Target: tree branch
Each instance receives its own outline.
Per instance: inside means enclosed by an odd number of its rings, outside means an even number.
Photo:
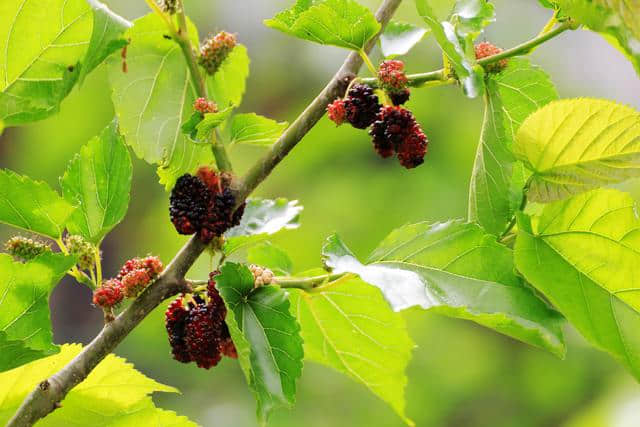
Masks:
[[[96,366],[153,310],[164,300],[177,293],[190,291],[185,275],[207,246],[194,235],[177,254],[157,280],[144,291],[133,303],[111,322],[105,325],[101,332],[72,360],[61,370],[37,386],[25,399],[6,427],[30,426],[57,408],[70,390],[85,379]],[[349,55],[340,69],[324,89],[293,123],[265,158],[271,160],[263,160],[251,169],[242,183],[240,193],[237,198],[241,203],[316,123],[323,116],[327,104],[344,91],[362,64],[362,60],[356,51]],[[384,28],[402,0],[385,0],[375,15]],[[187,37],[188,44],[181,44],[191,71],[193,62],[188,59],[194,57]],[[365,46],[367,53],[373,47],[380,33]],[[191,55],[187,56],[186,46],[189,47]],[[185,32],[181,36],[188,37]],[[194,71],[192,78],[197,76]],[[196,64],[195,70],[199,71]]]
[[[244,176],[239,184],[237,199],[241,202],[263,181],[280,162],[298,143],[306,134],[324,115],[327,105],[337,97],[343,95],[348,85],[362,65],[363,61],[359,53],[354,51],[350,53],[342,66],[322,91],[309,105],[299,117],[292,123],[271,148]],[[363,50],[368,53],[372,49],[381,33],[401,2],[401,0],[385,0],[376,13],[376,18],[381,24],[381,31],[367,43]]]

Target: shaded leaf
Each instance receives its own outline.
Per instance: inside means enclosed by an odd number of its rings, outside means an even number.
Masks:
[[[207,76],[206,79],[209,97],[215,101],[221,110],[231,106],[240,106],[246,87],[246,81],[249,74],[249,68],[250,60],[245,46],[239,43],[230,53],[213,76]]]
[[[276,142],[280,136],[288,126],[288,122],[280,122],[252,113],[240,114],[234,116],[231,122],[231,139],[230,144],[240,143],[263,146],[269,146]]]
[[[75,208],[61,197],[45,183],[40,181],[35,181],[26,176],[22,176],[8,170],[0,170],[0,221],[7,224],[56,239],[61,237],[66,222]]]
[[[306,358],[333,368],[365,386],[387,403],[409,424],[414,424],[405,416],[405,403],[404,392],[407,382],[405,371],[411,356],[414,345],[407,332],[404,320],[399,314],[393,312],[378,290],[354,276],[346,276],[335,281],[325,284],[309,293],[298,290],[292,290],[292,305],[291,310],[300,323]]]
[[[128,150],[124,143],[123,138],[119,135],[117,123],[114,121],[98,136],[89,141],[69,164],[67,170],[61,180],[61,184],[65,199],[77,207],[67,224],[70,233],[80,235],[91,243],[98,244],[124,217],[128,208],[132,174],[132,165]]]
[[[322,44],[331,45],[354,50],[362,49],[371,38],[379,32],[380,26],[371,11],[353,0],[325,0],[321,1],[297,0],[295,5],[289,9],[278,13],[274,18],[263,21],[266,26],[296,37]]]
[[[527,118],[518,130],[513,148],[515,154],[533,174],[529,181],[527,195],[529,200],[546,202],[560,199],[601,186],[622,181],[638,175],[640,164],[640,113],[630,107],[619,105],[611,101],[581,98],[562,100],[550,103]]]
[[[407,23],[392,20],[388,23],[380,37],[380,45],[382,53],[384,57],[392,57],[405,54],[419,42],[423,39],[427,32],[426,29]]]
[[[230,329],[234,343],[238,349],[240,361],[242,367],[257,401],[257,412],[260,419],[266,420],[271,411],[279,407],[290,407],[295,402],[296,382],[301,375],[303,354],[302,341],[299,334],[300,328],[296,320],[289,312],[290,305],[287,292],[274,285],[254,288],[254,279],[250,270],[242,264],[226,263],[220,268],[221,274],[216,277],[217,286],[229,310],[227,316],[232,318],[233,325]]]
[[[288,254],[281,248],[267,241],[257,244],[249,249],[247,255],[247,261],[254,264],[269,268],[277,275],[289,275],[292,271],[292,262]]]

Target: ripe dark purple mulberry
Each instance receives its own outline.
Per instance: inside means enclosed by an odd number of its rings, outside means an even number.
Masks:
[[[187,318],[189,314],[189,311],[185,309],[182,295],[175,300],[171,302],[165,313],[165,325],[168,335],[169,341],[174,359],[186,364],[192,360],[187,348],[185,341]]]
[[[354,127],[360,129],[364,129],[371,125],[376,120],[376,116],[381,107],[378,97],[372,88],[367,85],[361,84],[354,84],[351,88],[345,101],[346,120]]]
[[[201,228],[211,201],[211,195],[206,185],[198,177],[186,174],[178,178],[170,196],[170,218],[179,234],[192,234],[196,232]]]
[[[219,347],[221,331],[221,325],[214,321],[211,308],[207,305],[199,304],[189,310],[185,339],[185,343],[189,354],[198,367],[208,369],[218,364],[222,357]]]
[[[414,127],[401,144],[398,150],[398,158],[401,165],[408,169],[415,168],[424,162],[424,157],[427,150],[428,141],[426,136],[417,124]]]
[[[375,150],[384,158],[390,157],[396,152],[401,165],[408,169],[413,168],[423,163],[428,141],[422,130],[411,112],[403,107],[395,106],[386,106],[381,109],[379,114],[370,131]]]
[[[396,91],[392,91],[387,93],[390,99],[394,106],[397,106],[405,104],[409,99],[410,97],[410,90],[408,89],[402,89],[404,90]]]

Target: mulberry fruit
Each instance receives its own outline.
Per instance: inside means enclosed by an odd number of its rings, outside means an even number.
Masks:
[[[410,90],[408,89],[402,89],[404,90],[388,92],[388,95],[393,105],[396,106],[402,105],[406,103],[409,99],[410,97]]]
[[[190,310],[187,321],[188,325],[186,329],[185,342],[190,355],[193,361],[195,361],[198,367],[208,369],[218,364],[222,357],[219,347],[221,331],[221,326],[214,321],[209,305],[199,304]]]
[[[249,268],[252,273],[254,277],[254,287],[258,287],[266,285],[274,284],[275,280],[273,272],[270,269],[251,264]]]
[[[112,308],[121,302],[124,298],[122,286],[121,282],[115,279],[111,279],[106,281],[98,288],[93,292],[93,304],[102,308]]]
[[[504,50],[488,42],[482,42],[475,45],[475,53],[476,59],[480,59],[493,56],[499,54]],[[509,64],[507,58],[485,65],[486,72],[494,72],[494,73],[502,71]]]
[[[375,149],[381,157],[386,158],[398,152],[398,157],[401,165],[408,169],[413,168],[423,163],[424,156],[426,153],[427,139],[413,115],[409,110],[398,106],[388,106],[382,108],[370,131]]]
[[[170,303],[165,313],[165,326],[168,334],[170,346],[171,346],[174,359],[184,363],[192,362],[192,360],[185,342],[186,329],[187,319],[190,312],[184,307],[182,295]]]
[[[211,201],[211,194],[204,182],[195,176],[185,174],[178,179],[170,195],[170,218],[179,234],[192,234],[201,229]]]
[[[339,126],[344,123],[346,118],[346,114],[345,101],[341,99],[337,99],[327,106],[327,113],[330,120],[334,122]]]
[[[426,153],[428,142],[425,134],[423,133],[421,128],[416,124],[401,144],[398,150],[398,158],[401,165],[408,169],[415,168],[424,162],[424,157]]]
[[[193,105],[194,110],[202,114],[213,113],[218,112],[218,108],[216,103],[212,101],[209,101],[205,98],[201,97],[197,98]]]
[[[137,269],[139,270],[134,270],[126,274],[122,279],[122,284],[124,295],[129,298],[135,297],[153,280],[147,271],[143,269]]]
[[[367,85],[361,84],[354,84],[348,93],[348,96],[345,100],[345,116],[347,121],[354,127],[360,129],[364,129],[371,125],[376,120],[376,116],[381,108],[378,97],[374,92],[372,88]]]
[[[397,60],[387,60],[380,64],[378,72],[378,79],[382,88],[390,92],[399,91],[406,87],[408,80],[404,70],[404,62]]]
[[[208,74],[213,75],[219,68],[223,62],[236,45],[236,37],[232,34],[223,31],[212,37],[208,38],[201,47],[199,61],[200,65],[204,67]]]
[[[5,251],[18,260],[25,262],[29,261],[46,252],[51,252],[51,248],[48,244],[29,238],[21,236],[14,236],[5,243]]]
[[[123,292],[126,297],[131,298],[136,296],[148,285],[159,276],[163,269],[163,265],[159,258],[153,256],[149,256],[144,258],[134,258],[125,262],[116,278],[122,283]]]
[[[90,270],[93,268],[95,251],[93,246],[82,237],[78,235],[69,235],[65,237],[64,243],[70,253],[78,258],[78,267],[82,270]]]

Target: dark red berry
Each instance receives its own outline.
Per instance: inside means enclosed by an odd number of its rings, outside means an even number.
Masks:
[[[122,285],[117,279],[111,279],[106,281],[94,291],[93,298],[93,303],[97,306],[103,308],[110,308],[115,306],[121,302],[124,296],[123,293]]]
[[[220,344],[220,350],[222,354],[228,357],[232,358],[237,359],[238,356],[236,348],[233,342],[230,337],[227,337],[222,340]]]
[[[211,201],[211,195],[209,190],[203,181],[195,176],[185,174],[178,179],[171,193],[170,200],[170,218],[179,234],[192,234],[201,229]]]
[[[397,152],[400,144],[409,133],[411,129],[416,123],[413,114],[408,110],[402,107],[396,106],[385,106],[380,111],[369,133],[373,138],[374,146],[388,147],[391,146]]]
[[[428,142],[426,135],[423,133],[421,128],[416,124],[401,144],[398,150],[398,158],[401,165],[408,169],[415,168],[424,162],[424,157],[426,153]]]
[[[391,91],[397,91],[405,88],[408,81],[406,74],[404,72],[404,62],[397,60],[387,60],[380,64],[378,72],[378,79],[382,88]]]
[[[392,91],[387,93],[392,103],[396,106],[405,104],[409,99],[410,97],[410,90],[408,89],[402,89],[404,90],[396,91]]]
[[[197,98],[193,105],[194,110],[201,113],[201,114],[214,113],[218,111],[218,108],[216,103],[212,101],[209,101],[205,98],[201,97]]]
[[[200,53],[199,62],[210,75],[214,74],[236,45],[237,44],[235,35],[222,31],[215,36],[206,39],[201,48]]]
[[[377,96],[372,88],[367,85],[361,84],[354,84],[351,88],[345,101],[346,119],[353,127],[360,129],[364,129],[371,125],[376,120],[376,116],[381,107]]]
[[[179,297],[170,304],[165,313],[165,326],[168,334],[169,340],[172,350],[173,358],[183,363],[187,363],[192,360],[187,348],[185,341],[186,329],[186,325],[189,312],[185,308],[183,302],[183,298]]]
[[[212,315],[212,309],[207,305],[200,304],[189,310],[188,323],[186,330],[185,342],[190,355],[192,359],[199,367],[208,369],[216,365],[221,359],[222,355],[220,351],[219,346],[221,335],[221,324],[215,321]]]
[[[327,106],[327,111],[329,119],[336,123],[338,126],[344,123],[346,118],[346,114],[345,101],[341,99],[337,99]]]
[[[480,59],[493,56],[500,53],[504,50],[488,42],[482,42],[475,45],[475,53],[476,59]],[[508,65],[508,61],[506,58],[486,65],[485,68],[488,72],[499,72],[503,70]]]

